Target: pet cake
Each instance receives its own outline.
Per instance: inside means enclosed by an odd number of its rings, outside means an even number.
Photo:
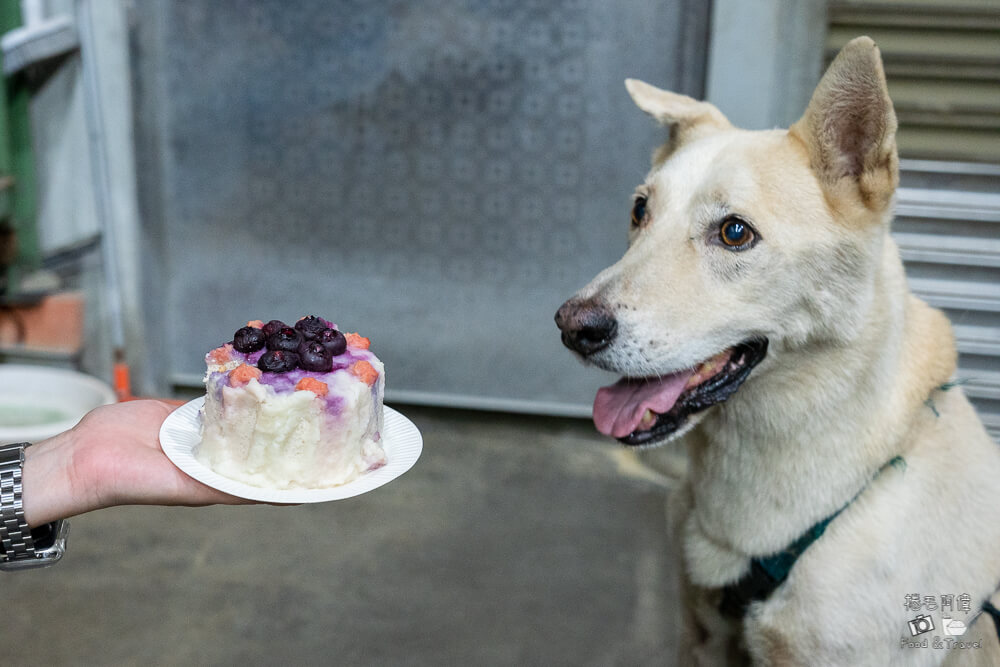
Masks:
[[[206,396],[202,415],[202,441],[193,454],[198,460],[219,474],[253,486],[278,489],[331,487],[343,484],[387,463],[381,440],[385,376],[383,364],[370,349],[370,340],[355,333],[342,333],[331,321],[309,315],[290,326],[278,320],[251,321],[234,333],[233,340],[207,353]]]

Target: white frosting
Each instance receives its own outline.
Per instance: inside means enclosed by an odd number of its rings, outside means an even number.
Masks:
[[[385,454],[378,440],[382,426],[382,403],[384,388],[384,367],[372,354],[369,362],[380,374],[372,388],[345,369],[317,377],[329,386],[329,398],[339,399],[331,410],[327,409],[327,399],[305,390],[276,392],[273,387],[253,379],[243,386],[227,387],[224,375],[209,375],[202,421],[202,442],[195,452],[197,459],[220,474],[254,486],[270,488],[324,488],[347,483],[366,471],[386,463]]]

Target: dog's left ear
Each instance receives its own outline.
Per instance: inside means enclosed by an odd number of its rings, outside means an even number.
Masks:
[[[811,164],[826,188],[839,190],[842,186],[855,184],[863,202],[869,207],[882,208],[888,204],[898,182],[898,161],[895,137],[897,122],[887,87],[879,50],[869,37],[858,37],[847,44],[832,62],[819,83],[802,118],[790,128],[790,133],[799,137],[808,147]]]
[[[663,90],[637,79],[627,79],[625,85],[633,100],[639,108],[670,129],[670,138],[667,144],[654,155],[654,164],[662,161],[681,144],[692,139],[714,131],[728,129],[733,127],[720,110],[710,103],[698,101],[688,96]]]

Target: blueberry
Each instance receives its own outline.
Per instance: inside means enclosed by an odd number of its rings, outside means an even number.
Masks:
[[[299,364],[301,368],[307,371],[320,372],[330,372],[332,369],[332,355],[321,343],[314,341],[304,341],[299,350],[300,355]]]
[[[300,319],[293,327],[300,332],[306,340],[315,340],[318,336],[320,332],[328,327],[327,321],[312,315]]]
[[[282,350],[271,350],[263,354],[258,361],[257,365],[259,369],[266,372],[279,373],[285,373],[293,370],[297,367],[299,360],[299,355],[293,352]]]
[[[261,328],[266,336],[270,336],[272,335],[281,329],[286,327],[286,324],[279,320],[271,320]]]
[[[264,332],[260,329],[248,326],[240,329],[235,332],[233,340],[233,347],[238,351],[247,354],[257,351],[264,347],[266,338]]]
[[[286,326],[267,337],[266,343],[269,350],[282,350],[292,352],[296,352],[302,340],[301,334],[295,329]]]
[[[319,333],[317,340],[330,352],[332,356],[337,356],[346,351],[347,345],[346,339],[342,333],[336,329],[326,328]]]

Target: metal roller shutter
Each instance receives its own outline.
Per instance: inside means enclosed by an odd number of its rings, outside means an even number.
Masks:
[[[852,37],[866,33],[880,45],[899,122],[899,142],[902,176],[893,228],[913,290],[928,302],[946,311],[954,325],[959,351],[959,378],[994,438],[1000,441],[1000,0],[964,0],[960,3],[927,0],[833,1],[829,7],[828,60]]]

